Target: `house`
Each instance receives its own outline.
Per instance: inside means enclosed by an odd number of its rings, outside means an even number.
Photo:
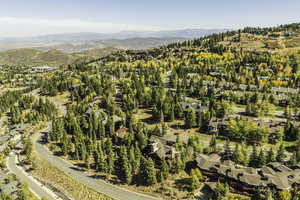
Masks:
[[[300,167],[296,166],[294,170],[289,168],[282,164],[277,162],[270,163],[262,168],[255,168],[239,166],[230,160],[222,161],[220,157],[215,154],[209,155],[199,154],[195,159],[197,166],[202,172],[206,176],[211,180],[220,180],[229,183],[231,187],[235,188],[239,191],[245,191],[250,193],[259,190],[263,190],[267,188],[273,188],[279,190],[287,190],[291,189],[293,185],[300,185]]]
[[[100,105],[102,101],[101,102],[101,97],[100,96],[96,96],[96,98],[95,96],[90,104],[89,102],[89,106],[92,107],[96,105]]]
[[[77,84],[72,84],[70,88],[70,90],[74,90],[79,88],[80,87],[86,85],[83,83],[79,83]]]
[[[19,189],[18,187],[19,183],[16,181],[14,181],[7,184],[4,184],[4,185],[0,187],[0,191],[3,193],[7,194],[12,197],[14,198],[12,199],[18,199],[15,197],[18,197],[18,193],[17,195]]]
[[[174,134],[165,134],[167,135],[161,137],[152,135],[149,140],[149,154],[153,156],[158,160],[169,159],[171,160],[177,158],[175,157],[181,153],[177,151],[175,147],[175,143],[176,144],[178,139],[184,143],[187,144],[188,142],[188,136],[184,136],[180,137],[178,135]]]
[[[27,70],[26,72],[31,74],[38,73],[43,73],[53,71],[57,69],[56,67],[46,66],[46,65],[44,66],[40,66],[32,67],[32,68]]]
[[[215,118],[214,118],[210,120],[207,126],[207,129],[209,133],[213,135],[213,134],[218,135],[220,131],[221,132],[226,132],[227,122],[228,121],[230,120],[228,119],[219,120]]]
[[[221,157],[216,154],[207,155],[201,154],[196,157],[196,161],[197,165],[204,175],[208,176],[211,178],[216,177],[217,173],[218,166],[220,166],[221,162]]]
[[[150,154],[157,158],[157,159],[161,160],[168,159],[172,160],[176,158],[176,156],[181,152],[178,152],[175,148],[175,147],[164,144],[162,141],[158,140],[152,139],[152,142],[150,144]]]
[[[106,113],[104,109],[92,110],[94,109],[90,108],[85,112],[87,118],[91,117],[94,113],[96,117],[101,117],[102,121],[101,119],[103,125],[106,125],[109,119],[109,118],[113,120],[116,129],[120,128],[123,122],[123,119],[120,117],[116,115],[110,116]]]
[[[209,107],[207,106],[202,106],[201,104],[193,102],[189,102],[185,101],[184,102],[180,102],[180,105],[181,103],[183,109],[188,109],[190,107],[194,109],[196,111],[204,112],[209,110]]]
[[[6,171],[0,171],[0,193],[4,193],[10,196],[13,200],[18,199],[18,193],[20,189],[19,186],[19,182],[14,179],[12,180],[10,176],[13,175],[8,173],[10,172]]]

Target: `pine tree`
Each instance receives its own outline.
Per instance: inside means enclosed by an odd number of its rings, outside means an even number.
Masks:
[[[161,174],[160,173],[161,178],[161,182],[162,181],[168,178],[169,174],[169,166],[165,160],[163,160],[161,164],[160,170],[161,168],[160,172]]]
[[[226,199],[226,197],[229,192],[229,188],[227,184],[223,184],[219,182],[218,182],[216,186],[216,188],[213,194],[213,199],[216,200],[222,200]]]
[[[159,117],[160,123],[164,123],[164,114],[162,110],[160,110],[160,119]]]
[[[149,186],[153,185],[157,183],[156,174],[156,172],[153,160],[151,158],[147,159],[143,157],[142,159],[141,172],[141,177],[143,180],[144,184]]]
[[[228,139],[227,138],[225,145],[224,154],[226,159],[230,159],[232,156],[232,151],[230,147],[230,143]]]
[[[266,164],[266,157],[264,153],[263,149],[261,149],[258,157],[258,167],[261,167]]]
[[[274,161],[276,161],[275,154],[272,147],[271,147],[268,152],[266,158],[266,163],[276,162]]]
[[[137,170],[139,169],[141,164],[142,154],[140,149],[138,145],[136,145],[135,148],[135,154],[134,167],[135,165],[134,169]]]
[[[186,113],[185,120],[185,124],[186,128],[191,128],[195,126],[196,124],[196,117],[195,112],[193,108],[189,107]]]
[[[120,154],[119,158],[120,160],[119,162],[120,166],[119,166],[121,170],[121,174],[120,174],[121,179],[128,184],[130,184],[132,180],[132,168],[130,164],[128,159],[127,148],[125,146],[121,146],[120,149]]]
[[[179,173],[180,172],[184,169],[185,165],[181,157],[179,156],[177,156],[175,161],[174,170],[175,173]]]
[[[294,152],[293,153],[291,157],[290,156],[289,165],[291,166],[295,166],[297,163],[297,155],[296,151]]]
[[[108,171],[107,166],[107,165],[104,153],[103,153],[102,149],[99,149],[98,156],[98,163],[97,170],[101,172],[106,172]]]
[[[249,162],[249,166],[252,167],[258,167],[259,163],[259,159],[257,154],[257,150],[255,145],[253,145],[252,150],[252,152],[250,156]]]
[[[237,144],[236,143],[235,149],[233,153],[232,158],[235,163],[242,164],[243,162],[242,154],[240,150],[240,146]]]
[[[242,164],[245,166],[247,166],[249,162],[248,148],[245,143],[242,143],[241,148],[242,160]]]
[[[192,191],[194,191],[199,188],[201,184],[197,175],[193,169],[191,172],[191,187]]]
[[[217,136],[213,135],[210,142],[209,146],[211,147],[211,151],[213,152],[217,152],[217,144],[216,137]]]
[[[276,161],[281,162],[283,162],[285,157],[285,150],[283,144],[280,145],[276,158]]]
[[[175,119],[174,109],[172,105],[172,107],[170,113],[170,120],[172,123]]]
[[[197,116],[197,126],[200,130],[202,126],[202,115],[201,111],[198,111]]]

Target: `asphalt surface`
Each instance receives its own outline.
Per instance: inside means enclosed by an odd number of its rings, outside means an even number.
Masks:
[[[25,174],[24,170],[17,166],[16,161],[17,161],[17,157],[15,153],[11,153],[8,158],[7,165],[8,165],[8,169],[18,177],[22,181],[28,184],[29,187],[32,192],[40,198],[45,197],[49,200],[53,200],[58,199],[54,193],[37,181],[26,173]]]
[[[157,198],[142,194],[131,191],[106,182],[99,178],[93,177],[90,175],[81,171],[75,166],[68,162],[54,155],[43,145],[41,141],[41,137],[36,141],[34,142],[36,150],[38,155],[49,162],[56,167],[79,182],[80,182],[100,193],[104,194],[118,200],[157,200],[162,198]]]

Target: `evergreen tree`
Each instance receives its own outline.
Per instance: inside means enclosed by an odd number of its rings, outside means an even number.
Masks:
[[[252,148],[252,152],[250,156],[249,162],[249,166],[252,167],[258,167],[259,165],[259,159],[257,154],[257,150],[255,145],[253,145]]]
[[[120,149],[120,154],[119,158],[120,160],[119,162],[120,166],[121,172],[120,176],[122,180],[128,184],[130,184],[132,180],[132,167],[129,162],[128,157],[127,148],[125,146],[121,146]]]
[[[201,111],[198,111],[197,114],[197,128],[198,126],[201,130],[202,124],[202,115]]]
[[[193,108],[189,107],[187,110],[185,118],[185,127],[187,128],[191,128],[195,126],[196,126],[196,117],[195,112]]]
[[[289,165],[291,166],[295,166],[297,163],[297,155],[296,151],[294,152],[293,153],[291,157],[290,156]]]
[[[276,162],[274,161],[276,161],[275,154],[272,147],[271,147],[268,152],[266,158],[266,163]]]
[[[191,172],[191,187],[192,191],[194,191],[199,188],[201,184],[199,178],[193,169]]]
[[[147,159],[143,157],[142,160],[142,164],[140,170],[141,168],[141,177],[145,185],[149,186],[153,185],[157,183],[156,175],[156,171],[153,160],[151,158]]]
[[[231,159],[232,155],[232,150],[231,149],[229,140],[227,138],[225,145],[224,149],[225,147],[224,151],[225,159]]]
[[[162,160],[161,166],[160,169],[160,173],[161,181],[162,181],[168,178],[169,174],[169,166],[165,160]]]
[[[285,157],[285,150],[283,144],[280,145],[276,158],[276,161],[281,162],[283,162]]]
[[[217,144],[216,137],[217,136],[213,135],[210,142],[209,146],[210,146],[212,152],[217,152]]]
[[[213,199],[216,200],[223,200],[227,199],[227,196],[229,192],[229,188],[227,184],[223,184],[219,182],[218,182],[216,186],[216,188],[213,194]]]
[[[263,149],[261,149],[258,157],[258,167],[261,167],[266,164],[266,157],[264,153]]]
[[[239,164],[243,164],[243,156],[240,150],[240,146],[237,144],[236,143],[235,149],[233,153],[232,158],[234,162]]]
[[[170,120],[172,123],[175,119],[174,109],[172,105],[170,112]]]
[[[175,161],[174,170],[175,173],[179,173],[180,172],[184,169],[185,165],[181,157],[182,156],[177,156]]]

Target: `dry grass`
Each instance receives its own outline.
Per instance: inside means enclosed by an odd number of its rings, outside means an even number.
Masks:
[[[40,158],[36,158],[37,168],[37,169],[33,171],[33,175],[36,176],[43,181],[48,183],[54,186],[60,190],[70,195],[75,199],[82,200],[84,199],[89,200],[112,200],[112,198],[105,196],[107,195],[101,194],[76,181],[61,171],[54,167],[48,162]]]
[[[71,92],[65,92],[61,94],[53,97],[47,97],[49,100],[53,102],[54,100],[54,102],[67,103],[69,101],[70,93]]]
[[[243,195],[230,193],[229,195],[228,193],[228,199],[231,200],[250,200],[251,198],[247,196]]]
[[[150,187],[148,186],[128,186],[126,185],[122,186],[128,188],[126,189],[134,190],[138,192],[142,192],[146,194],[150,194],[162,197],[165,200],[179,200],[190,199],[190,196],[191,192],[189,190],[190,186],[189,182],[190,176],[183,171],[181,173],[177,174],[170,174],[168,179],[162,182]]]

